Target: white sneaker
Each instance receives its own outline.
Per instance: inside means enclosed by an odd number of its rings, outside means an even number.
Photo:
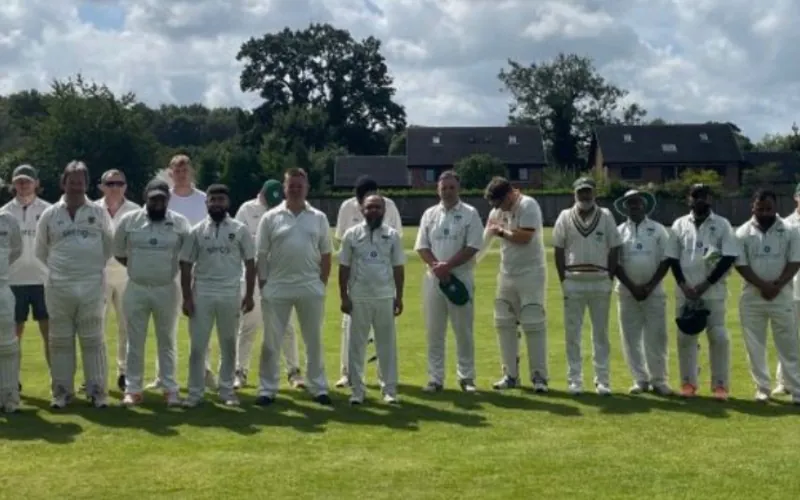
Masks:
[[[91,397],[91,401],[92,405],[96,408],[108,408],[108,397],[106,393],[101,393],[95,395]]]
[[[129,393],[124,395],[122,402],[122,405],[126,407],[133,407],[139,405],[143,400],[142,394],[133,394]]]
[[[628,393],[631,395],[637,395],[641,394],[645,392],[649,389],[649,384],[641,382],[638,382],[629,388]]]
[[[222,398],[222,403],[223,401],[224,406],[231,407],[237,407],[241,404],[240,403],[239,399],[234,395],[230,395],[232,396]]]
[[[568,384],[567,392],[571,395],[576,396],[576,395],[580,395],[583,393],[583,389],[582,384],[577,383],[573,382]]]
[[[383,401],[384,403],[393,405],[395,404],[399,404],[399,400],[395,395],[389,394],[384,394],[383,397]]]
[[[169,407],[176,407],[181,405],[181,401],[179,395],[177,391],[171,391],[169,392],[165,392],[164,397],[165,397],[166,405]]]
[[[660,396],[670,396],[674,393],[672,389],[667,383],[655,383],[652,387],[654,393]]]
[[[612,393],[611,389],[607,384],[599,383],[597,384],[596,385],[596,393],[601,396],[610,396]]]
[[[549,390],[547,383],[543,381],[539,380],[535,380],[533,383],[533,389],[535,393],[547,393]]]
[[[785,385],[781,384],[780,384],[776,386],[776,388],[772,391],[771,395],[774,397],[778,397],[781,396],[788,395],[791,393],[790,392]]]
[[[770,398],[770,393],[764,390],[758,389],[756,392],[754,397],[755,401],[759,402],[764,403],[768,402]]]
[[[247,372],[243,370],[237,370],[234,378],[233,387],[236,391],[247,386]]]
[[[163,386],[161,380],[157,378],[145,386],[145,390],[152,390],[163,389]]]
[[[215,374],[210,370],[205,370],[205,384],[206,388],[212,391],[217,391],[217,382]]]
[[[336,389],[337,388],[343,388],[348,386],[349,382],[347,375],[343,375],[335,384]]]
[[[351,395],[349,399],[349,403],[351,406],[355,406],[362,405],[364,400],[363,401],[363,397],[359,397],[354,395]]]
[[[56,396],[51,399],[51,405],[50,403],[51,408],[56,409],[62,409],[66,407],[71,401],[71,396],[68,394],[61,394]]]
[[[181,403],[182,408],[193,408],[197,407],[201,404],[202,400],[198,398],[190,397],[185,398]]]

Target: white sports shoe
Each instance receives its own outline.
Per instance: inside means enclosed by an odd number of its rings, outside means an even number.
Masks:
[[[756,392],[754,397],[755,401],[763,403],[769,402],[770,396],[769,392],[764,390],[758,389]]]
[[[237,390],[247,386],[247,372],[243,370],[237,370],[235,374],[234,382],[232,387]]]
[[[122,401],[122,405],[126,407],[133,407],[139,405],[143,400],[142,394],[125,394]]]
[[[349,382],[348,378],[345,374],[336,382],[335,387],[338,388],[343,388],[347,386],[348,386]]]
[[[571,395],[580,395],[583,393],[583,389],[582,384],[581,384],[573,382],[568,384],[567,392]]]
[[[399,400],[396,395],[388,394],[384,394],[383,397],[383,402],[387,404],[399,404]]]
[[[68,393],[64,393],[53,397],[50,404],[51,408],[56,409],[62,409],[66,407],[71,401],[71,397]]]
[[[91,397],[91,401],[92,405],[96,408],[108,408],[108,397],[106,393],[101,393],[95,395]]]
[[[549,390],[548,386],[546,382],[539,380],[537,380],[533,382],[533,388],[534,392],[539,393],[547,393]]]
[[[641,394],[645,392],[649,389],[649,384],[642,382],[638,382],[629,388],[628,393],[632,395],[637,395]]]
[[[363,397],[359,397],[354,395],[351,395],[349,399],[349,404],[353,406],[355,406],[362,405],[364,401]]]
[[[152,390],[163,389],[163,386],[160,379],[157,378],[145,386],[145,390]]]
[[[774,397],[782,396],[791,394],[790,393],[790,392],[785,385],[781,384],[780,384],[776,386],[776,388],[772,391],[771,395]]]
[[[608,384],[599,383],[597,384],[596,385],[596,393],[601,396],[610,396],[612,393],[611,389]]]
[[[172,391],[168,392],[165,392],[164,396],[166,403],[168,407],[176,407],[181,405],[181,401],[179,395],[177,391]]]
[[[198,398],[192,397],[188,397],[181,402],[181,406],[185,408],[193,408],[197,407],[201,404],[202,400]]]
[[[232,395],[228,397],[221,398],[224,405],[228,407],[237,407],[241,404],[239,400],[235,395]]]

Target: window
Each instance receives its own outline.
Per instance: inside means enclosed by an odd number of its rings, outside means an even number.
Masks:
[[[623,138],[624,140],[624,142],[629,143],[633,142],[631,134],[624,134]]]
[[[677,148],[675,144],[662,144],[661,147],[662,148],[662,152],[673,153],[677,152]]]
[[[469,139],[469,143],[471,144],[475,144],[476,142],[476,141],[475,137],[470,137]]]
[[[624,180],[638,180],[642,178],[642,167],[638,166],[626,166],[621,168],[620,176]]]
[[[432,144],[435,145],[440,145],[441,143],[441,137],[438,135],[434,135],[436,136],[432,136]]]
[[[434,169],[426,169],[425,172],[425,181],[429,183],[437,182],[436,181],[436,173]]]
[[[511,145],[516,145],[517,143],[517,139],[516,135],[509,135],[508,140],[508,144]]]
[[[708,134],[704,133],[700,133],[699,135],[702,142],[709,142],[709,139]]]
[[[518,169],[518,180],[523,181],[528,181],[529,179],[529,172],[528,168],[523,167]]]

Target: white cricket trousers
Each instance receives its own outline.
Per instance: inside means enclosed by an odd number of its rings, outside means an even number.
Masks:
[[[564,296],[564,321],[566,348],[566,354],[568,366],[567,378],[569,384],[583,385],[582,348],[582,331],[585,312],[588,308],[592,331],[592,358],[595,377],[593,383],[608,385],[610,381],[609,365],[610,345],[608,330],[610,299],[613,280],[604,278],[589,280],[579,280],[568,276],[562,284]]]
[[[262,293],[262,306],[264,325],[264,338],[261,351],[259,377],[259,396],[275,397],[279,389],[280,359],[280,349],[292,311],[296,313],[306,349],[306,378],[310,394],[314,397],[328,393],[328,384],[325,371],[322,335],[322,326],[324,318],[325,295],[313,295],[291,298],[264,298]]]
[[[467,304],[460,306],[454,304],[448,300],[439,287],[439,279],[427,272],[423,281],[423,306],[426,327],[428,347],[428,371],[429,381],[443,385],[445,378],[446,333],[449,319],[455,334],[457,359],[457,379],[462,380],[469,380],[474,381],[476,375],[474,345],[474,280],[472,276],[466,277],[459,276],[466,286],[470,296],[470,300]]]
[[[382,370],[382,390],[384,394],[396,396],[398,380],[397,366],[396,331],[394,311],[394,298],[382,299],[353,299],[352,303],[351,320],[348,349],[348,380],[354,396],[363,399],[365,392],[365,383],[364,370],[366,359],[366,348],[368,343],[370,331],[374,331],[374,339],[377,356]]]
[[[86,386],[86,395],[90,397],[101,397],[107,395],[107,380],[108,372],[106,346],[103,329],[105,284],[102,278],[93,281],[62,283],[48,283],[45,288],[45,300],[50,319],[50,345],[52,392],[54,397],[65,394],[74,395],[74,380],[76,368],[76,336],[80,341],[83,367]]]
[[[233,384],[235,375],[237,335],[241,312],[241,297],[239,293],[226,294],[200,293],[194,291],[194,314],[190,317],[189,322],[191,344],[190,348],[188,392],[190,398],[202,398],[205,392],[205,372],[207,364],[208,350],[212,329],[216,326],[220,350],[220,359],[218,389],[220,396],[225,398],[234,396]]]
[[[107,268],[106,276],[105,297],[105,305],[104,320],[107,321],[110,307],[108,306],[113,306],[115,314],[117,326],[117,352],[116,359],[118,375],[126,374],[127,344],[128,344],[127,323],[125,319],[124,308],[124,298],[126,287],[128,280],[126,269]]]
[[[707,322],[706,333],[709,344],[709,359],[711,375],[711,390],[718,386],[729,389],[730,366],[730,343],[728,333],[725,327],[725,299],[703,299],[705,306],[709,311]],[[685,335],[678,330],[678,353],[681,384],[688,384],[698,387],[698,335]],[[676,317],[686,300],[679,295],[676,299]]]
[[[494,320],[497,333],[502,365],[504,374],[516,380],[519,376],[519,367],[517,361],[519,357],[519,338],[517,334],[518,323],[526,338],[529,371],[532,382],[548,382],[547,327],[546,323],[545,300],[546,277],[544,269],[540,272],[512,276],[498,273],[494,310]]]
[[[252,350],[258,330],[263,326],[260,292],[257,287],[254,296],[254,308],[248,313],[242,313],[237,336],[237,360],[236,365],[237,369],[245,372],[249,371]],[[290,319],[284,337],[282,349],[286,365],[287,374],[294,374],[300,371],[297,334]],[[242,293],[245,291],[243,286]]]
[[[793,302],[779,297],[771,301],[749,294],[742,294],[739,304],[739,312],[752,378],[758,390],[767,392],[771,391],[771,382],[767,359],[767,329],[770,325],[781,369],[781,373],[786,387],[793,395],[800,397],[800,342],[798,338],[797,321]]]
[[[7,283],[1,283],[0,288],[0,407],[8,405],[18,405],[20,401],[19,387],[20,361],[19,341],[16,335],[14,319],[15,299],[13,293]]]
[[[668,333],[666,317],[666,296],[662,294],[650,294],[644,301],[639,301],[629,294],[625,293],[618,293],[618,319],[624,354],[632,377],[635,383],[655,385],[666,384],[668,380]]]
[[[153,318],[157,348],[158,377],[165,392],[177,392],[179,388],[176,375],[178,306],[181,296],[179,288],[174,282],[163,285],[144,285],[130,280],[126,288],[123,303],[126,314],[128,338],[126,366],[128,368],[126,394],[140,394],[143,389],[143,383],[147,334],[150,318]]]
[[[787,383],[783,376],[783,372],[782,367],[780,361],[778,361],[776,369],[776,378],[777,384],[787,388]],[[797,324],[800,326],[800,300],[794,299],[793,302],[794,311]]]

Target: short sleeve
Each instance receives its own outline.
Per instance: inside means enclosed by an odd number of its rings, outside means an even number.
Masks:
[[[112,247],[113,253],[114,256],[120,258],[128,258],[128,222],[130,218],[128,215],[122,217],[114,232]]]
[[[183,262],[194,263],[197,261],[198,255],[197,234],[199,226],[194,228],[184,240],[180,250],[179,260]]]
[[[475,249],[476,251],[480,251],[483,246],[483,236],[484,226],[477,210],[473,210],[471,220],[467,229],[465,246]]]
[[[247,223],[247,213],[246,215],[248,205],[243,203],[237,211],[234,218],[238,221],[241,222],[246,225]]]
[[[331,239],[329,223],[327,217],[324,213],[319,213],[320,227],[320,231],[319,250],[322,255],[328,254],[332,254],[332,239]]]
[[[543,226],[541,210],[537,202],[533,200],[531,200],[525,204],[524,209],[520,211],[518,222],[518,227],[525,229],[534,229],[538,230]]]
[[[793,228],[789,228],[788,232],[789,236],[789,249],[787,259],[788,262],[793,263],[800,263],[800,231],[798,231]]]
[[[667,255],[671,241],[670,233],[668,229],[662,225],[658,225],[658,233],[657,248],[659,252],[659,260],[662,261],[668,259]]]
[[[34,243],[34,252],[37,259],[46,264],[49,253],[49,221],[52,216],[53,210],[49,207],[44,210],[38,221]]]
[[[395,203],[391,199],[385,198],[386,202],[386,209],[385,220],[386,224],[393,228],[397,232],[399,237],[402,237],[403,228],[402,225],[402,219],[398,209]]]
[[[341,266],[347,267],[351,267],[352,265],[353,250],[352,247],[352,231],[348,231],[342,236],[341,248],[339,254],[339,262]]]
[[[240,236],[240,248],[242,255],[243,260],[247,261],[255,259],[255,245],[254,240],[250,233],[247,229],[245,225],[240,226],[238,231]]]
[[[608,248],[611,249],[616,248],[622,245],[622,239],[613,216],[610,212],[605,212],[608,238]]]
[[[727,221],[724,225],[723,236],[722,234],[720,249],[723,256],[737,257],[739,254],[739,246],[732,227]]]
[[[347,220],[349,216],[348,211],[349,199],[343,202],[340,206],[337,215],[337,221],[336,226],[334,231],[334,235],[337,240],[342,240],[347,229]]]
[[[747,234],[744,225],[735,231],[734,236],[738,246],[738,253],[735,264],[736,267],[750,266],[749,255],[747,251]],[[791,247],[791,239],[790,241],[790,249]]]
[[[428,232],[429,232],[429,212],[425,211],[422,216],[420,222],[417,233],[414,248],[415,252],[416,251],[424,249],[430,249],[431,245]]]
[[[562,211],[559,215],[554,225],[552,234],[552,238],[553,246],[557,248],[566,248],[566,229],[565,231],[566,212]]]
[[[668,243],[667,243],[665,256],[669,259],[680,259],[681,253],[682,252],[679,225],[679,221],[675,221],[672,226],[668,231]]]
[[[395,238],[394,236],[391,256],[392,266],[396,267],[404,265],[406,262],[406,258],[404,249],[402,244],[402,240],[399,233],[395,233]]]

